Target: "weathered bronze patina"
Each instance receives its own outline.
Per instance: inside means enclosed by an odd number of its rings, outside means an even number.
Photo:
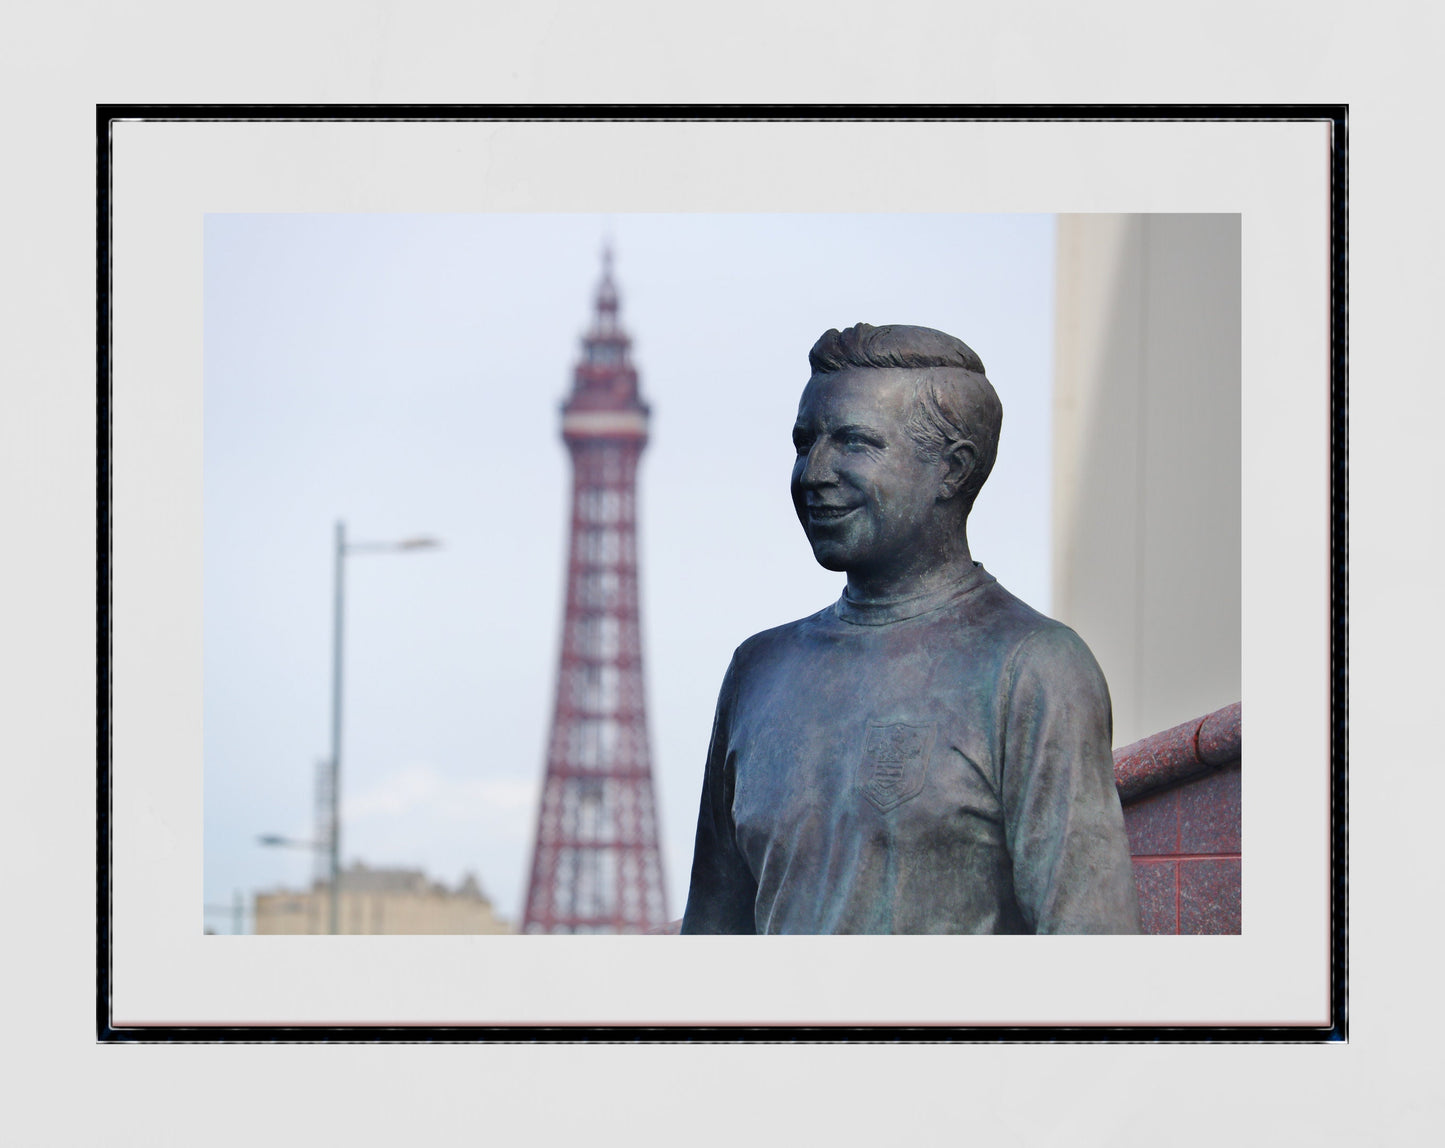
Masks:
[[[706,768],[683,933],[1133,933],[1140,929],[1138,904],[1110,752],[1111,721],[1106,682],[1078,635],[1012,596],[970,556],[965,521],[994,461],[1002,407],[977,355],[959,340],[931,328],[859,325],[818,340],[793,431],[792,501],[819,564],[848,574],[842,598],[813,616],[756,635],[739,646],[723,680]]]

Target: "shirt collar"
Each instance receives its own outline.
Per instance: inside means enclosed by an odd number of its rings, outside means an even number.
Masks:
[[[979,563],[975,561],[969,570],[961,579],[942,588],[915,595],[895,598],[862,601],[851,598],[846,589],[833,608],[834,613],[840,620],[857,625],[883,625],[907,620],[944,608],[970,592],[995,580]]]

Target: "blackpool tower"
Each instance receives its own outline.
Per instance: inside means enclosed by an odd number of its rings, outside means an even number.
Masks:
[[[570,395],[562,407],[562,436],[572,460],[573,490],[562,641],[554,712],[523,923],[527,933],[638,933],[666,924],[667,917],[645,714],[637,571],[636,480],[638,460],[648,437],[648,408],[639,395],[637,374],[629,359],[630,339],[620,325],[609,249]]]

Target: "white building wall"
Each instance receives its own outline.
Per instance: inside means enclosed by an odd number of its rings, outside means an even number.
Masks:
[[[1238,215],[1061,215],[1058,224],[1053,520],[1053,612],[1085,638],[1105,671],[1114,705],[1116,747],[1240,699],[1240,494],[1241,490],[1240,227]]]

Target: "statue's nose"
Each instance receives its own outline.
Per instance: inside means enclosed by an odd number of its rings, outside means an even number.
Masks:
[[[831,464],[831,454],[822,441],[813,444],[805,458],[799,478],[800,485],[806,488],[825,485],[835,480]]]

